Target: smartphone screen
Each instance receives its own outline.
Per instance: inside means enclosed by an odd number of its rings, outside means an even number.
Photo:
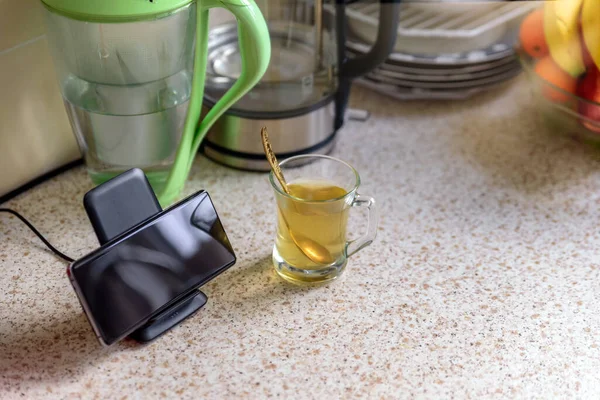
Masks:
[[[106,345],[112,344],[134,331],[150,319],[153,315],[165,309],[174,302],[209,281],[235,263],[235,255],[208,193],[200,192],[114,239],[98,250],[70,265],[69,275],[89,320],[101,342]]]

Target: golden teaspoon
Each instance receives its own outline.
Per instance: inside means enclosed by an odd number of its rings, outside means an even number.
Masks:
[[[290,228],[283,211],[279,210],[280,213],[289,233],[291,238],[300,251],[308,258],[315,263],[327,265],[332,263],[335,261],[329,251],[323,246],[311,239],[303,235],[294,233]],[[268,135],[266,127],[261,128],[261,134],[262,142],[266,157],[273,171],[273,173],[279,182],[283,190],[287,195],[291,194],[288,187],[278,162],[268,138]]]

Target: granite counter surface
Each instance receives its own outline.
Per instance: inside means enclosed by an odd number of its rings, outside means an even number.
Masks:
[[[127,340],[108,349],[99,346],[65,274],[65,264],[53,256],[16,218],[0,215],[0,399],[106,398],[111,399],[196,398],[216,399],[277,397],[298,399],[377,398],[541,398],[600,398],[600,163],[593,153],[570,140],[548,136],[539,120],[523,76],[508,87],[462,102],[396,102],[358,87],[353,90],[352,105],[372,111],[370,122],[348,122],[333,153],[357,167],[364,183],[360,191],[377,198],[381,216],[378,240],[351,259],[345,276],[329,286],[311,289],[292,287],[276,277],[269,260],[275,232],[275,204],[265,175],[232,170],[198,156],[185,193],[207,188],[213,198],[238,257],[238,264],[203,288],[210,302],[195,316],[150,345],[141,346]],[[92,187],[83,168],[73,169],[4,204],[25,214],[59,249],[77,258],[92,250],[97,243],[82,206],[82,195]],[[354,226],[360,226],[362,214],[353,215]]]

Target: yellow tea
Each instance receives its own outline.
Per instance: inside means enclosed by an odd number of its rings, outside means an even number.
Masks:
[[[328,265],[332,265],[345,260],[346,232],[349,208],[344,199],[347,191],[331,182],[323,180],[297,180],[287,185],[291,196],[302,200],[296,200],[286,197],[278,197],[278,234],[276,240],[276,251],[281,259],[294,269],[315,271],[322,270],[326,273]],[[309,258],[306,254],[306,247],[317,247],[328,254],[331,262],[327,264],[315,262],[315,257]],[[323,276],[306,275],[305,281],[321,280]],[[296,280],[303,280],[303,274],[295,274],[286,278]],[[286,274],[281,270],[279,274]]]
[[[325,180],[298,180],[287,185],[291,195],[306,201],[321,201],[337,199],[346,195],[346,190],[332,183]]]
[[[291,283],[303,285],[325,284],[338,278],[344,271],[350,257],[371,244],[376,237],[378,216],[375,200],[371,197],[358,193],[360,178],[358,172],[346,162],[325,155],[303,155],[288,158],[279,164],[279,168],[275,165],[269,177],[277,203],[278,220],[277,233],[272,255],[273,266],[279,276]],[[350,210],[361,207],[367,211],[368,217],[364,228],[366,234],[350,241],[346,240]],[[283,180],[279,171],[287,178],[287,187],[291,193],[285,193],[281,186]]]

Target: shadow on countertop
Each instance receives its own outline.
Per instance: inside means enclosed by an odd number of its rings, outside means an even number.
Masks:
[[[266,306],[271,303],[275,299],[282,299],[299,294],[304,293],[322,288],[327,286],[297,286],[285,281],[278,276],[273,267],[271,253],[256,261],[252,262],[247,266],[242,266],[238,268],[233,268],[203,288],[209,299],[213,299],[221,305],[226,305],[226,303],[245,303],[249,302],[260,303]]]
[[[363,108],[371,112],[373,118],[397,117],[401,119],[426,118],[436,117],[442,118],[469,110],[475,107],[485,106],[494,102],[497,98],[508,95],[514,89],[514,85],[519,85],[521,81],[522,77],[518,77],[512,80],[487,91],[482,92],[466,99],[458,100],[444,100],[440,99],[420,100],[409,100],[403,101],[392,98],[356,84],[352,85],[352,95],[350,99],[349,107],[362,109]]]
[[[451,146],[451,151],[456,155],[461,157],[486,175],[492,185],[516,190],[525,195],[543,191],[551,191],[558,186],[576,184],[589,175],[600,171],[600,155],[599,151],[571,138],[552,131],[543,119],[535,104],[516,99],[519,104],[503,113],[492,113],[482,120],[467,117],[454,127],[455,134]]]
[[[78,311],[72,314],[70,319],[55,321],[49,318],[32,325],[26,333],[3,332],[0,336],[0,377],[1,387],[14,390],[24,384],[41,381],[55,384],[61,381],[77,379],[77,376],[83,375],[87,366],[95,365],[98,361],[108,357],[112,354],[130,348],[141,347],[137,343],[127,340],[108,348],[102,347],[95,336],[84,314]]]
[[[76,380],[78,376],[84,375],[86,369],[99,365],[106,359],[129,350],[139,350],[149,345],[140,344],[130,339],[126,339],[108,348],[101,346],[83,313],[78,309],[72,312],[69,318],[61,320],[45,319],[36,321],[27,328],[25,334],[22,326],[18,332],[10,332],[5,325],[0,334],[0,388],[15,390],[23,385],[40,381],[52,384],[67,380]],[[272,266],[271,255],[262,258],[246,267],[238,268],[223,275],[203,288],[209,296],[209,301],[214,303],[218,315],[222,309],[235,310],[241,306],[242,312],[253,313],[275,305],[278,299],[285,299],[292,295],[311,290],[311,288],[297,287],[287,283],[277,277]],[[160,344],[161,338],[152,343]],[[197,317],[202,318],[202,310]]]
[[[426,101],[381,101],[387,97],[358,86],[353,89],[352,107],[365,107],[373,103],[372,118],[392,119],[398,130],[397,135],[411,137],[420,136],[422,140],[430,140],[429,144],[419,143],[424,147],[412,149],[418,152],[434,146],[436,156],[450,165],[461,159],[484,176],[488,183],[495,187],[515,189],[524,194],[533,193],[560,185],[579,181],[590,174],[600,170],[600,151],[566,136],[553,132],[543,118],[526,76],[520,76],[507,84],[464,100]],[[429,125],[423,123],[423,119],[431,121]]]

